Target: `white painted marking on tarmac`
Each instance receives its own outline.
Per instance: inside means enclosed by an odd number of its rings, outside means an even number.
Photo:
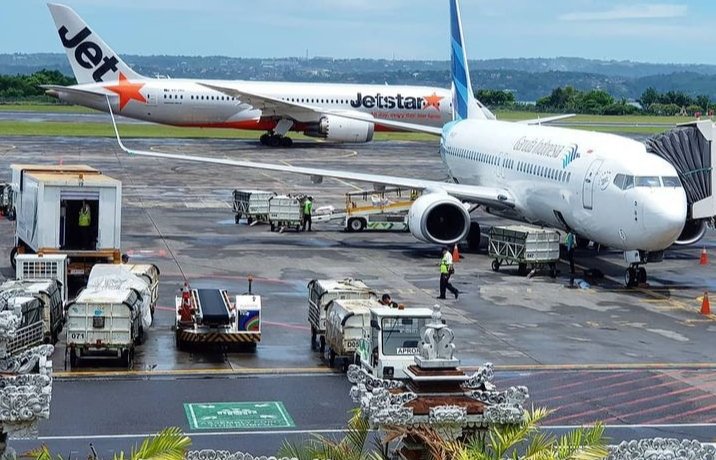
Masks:
[[[343,429],[313,429],[309,430],[287,430],[239,431],[203,432],[188,431],[185,434],[192,437],[221,437],[251,435],[288,435],[317,433],[324,434],[332,434],[345,433],[349,430]],[[78,440],[111,439],[147,438],[155,435],[157,433],[142,433],[138,434],[87,435],[40,436],[37,440],[44,441]],[[612,425],[603,425],[607,429],[628,429],[632,428],[637,429],[673,429],[696,428],[709,428],[716,427],[716,423],[689,423],[687,424],[634,424]],[[555,430],[572,430],[585,426],[589,426],[589,423],[584,425],[551,425],[541,426],[540,429]]]

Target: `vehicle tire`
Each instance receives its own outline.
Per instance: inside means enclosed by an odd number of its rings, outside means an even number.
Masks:
[[[351,218],[348,222],[348,228],[349,232],[360,232],[364,230],[366,226],[366,223],[364,219],[358,218]]]
[[[500,262],[496,259],[492,261],[491,267],[494,272],[498,272],[500,267]]]
[[[121,352],[120,362],[121,364],[129,369],[131,366],[131,353],[129,349],[126,349]]]
[[[315,327],[311,326],[311,340],[310,342],[311,350],[314,351],[316,350],[316,341],[317,333]]]
[[[144,339],[144,328],[141,326],[139,326],[137,335],[134,341],[134,343],[138,345],[143,343]]]
[[[269,145],[269,140],[271,136],[268,134],[264,134],[260,136],[259,140],[262,145],[267,146]]]
[[[639,285],[646,284],[647,280],[647,272],[645,268],[644,267],[640,267],[637,271],[636,280],[637,285]]]
[[[8,213],[6,217],[7,217],[8,220],[13,221],[16,219],[16,210],[13,206]]]
[[[285,137],[285,136],[280,138],[280,143],[281,147],[290,148],[293,144],[293,140],[289,137]]]
[[[322,355],[325,351],[326,342],[325,340],[325,336],[320,336],[319,341],[319,350]]]
[[[235,216],[235,223],[238,224],[240,223],[241,215],[242,214],[237,213]]]
[[[551,263],[549,264],[550,272],[550,277],[554,279],[555,277],[556,279],[557,273],[556,265],[555,263]]]
[[[274,222],[270,223],[270,231],[273,232],[275,231],[275,227],[276,228],[274,223],[272,223]]]
[[[479,223],[475,222],[470,222],[470,229],[467,238],[468,251],[473,252],[478,252],[480,247],[481,239],[481,231]]]
[[[75,348],[71,348],[70,351],[70,367],[73,368],[77,367],[78,363],[78,356],[77,351]]]
[[[525,263],[519,263],[518,266],[518,270],[517,272],[519,276],[524,276],[528,273],[527,266]]]
[[[254,219],[252,217],[248,216],[247,217],[247,224],[250,225],[252,224]]]
[[[330,368],[333,368],[335,364],[336,353],[335,352],[332,348],[329,348],[328,355],[328,363]]]
[[[18,248],[17,247],[13,247],[10,252],[10,262],[13,269],[14,271],[16,268],[16,256],[18,252]]]
[[[349,367],[350,363],[349,359],[348,358],[344,358],[342,362],[342,367],[341,365],[342,371],[342,372],[346,373]]]

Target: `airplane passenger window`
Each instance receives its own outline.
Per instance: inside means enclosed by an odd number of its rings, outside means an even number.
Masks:
[[[664,188],[665,187],[671,187],[680,188],[682,185],[679,178],[676,176],[665,176],[661,178],[663,183]]]
[[[659,176],[637,176],[635,179],[635,183],[637,187],[661,187],[661,182]]]

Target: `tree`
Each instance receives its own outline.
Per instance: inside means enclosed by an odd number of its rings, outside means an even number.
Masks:
[[[515,101],[515,97],[513,93],[509,91],[505,91],[485,89],[481,89],[477,91],[476,98],[485,105],[489,107],[504,107],[514,105]]]
[[[659,101],[660,95],[654,87],[648,87],[642,94],[639,101],[643,108],[646,110],[653,104]]]
[[[705,114],[709,109],[711,105],[710,97],[707,95],[700,95],[695,98],[695,104],[699,106]]]
[[[113,460],[184,460],[187,450],[191,444],[191,439],[183,434],[183,433],[178,427],[173,427],[164,429],[156,435],[146,439],[142,443],[140,447],[134,446],[128,456],[123,452],[115,453]],[[63,460],[62,456],[57,454],[53,454],[46,445],[44,445],[34,450],[29,452],[24,456],[40,460]]]

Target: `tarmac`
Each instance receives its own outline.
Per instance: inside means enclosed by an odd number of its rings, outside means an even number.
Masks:
[[[192,397],[172,389],[190,382],[204,382],[192,394],[196,400],[241,401],[250,396],[223,391],[232,382],[259,382],[260,388],[251,387],[251,398],[263,402],[263,382],[271,382],[272,398],[280,398],[296,420],[295,433],[343,429],[346,409],[351,407],[346,380],[309,347],[306,285],[312,278],[360,278],[379,292],[389,292],[395,300],[410,307],[434,306],[437,296],[439,248],[415,240],[409,233],[344,233],[338,223],[316,224],[312,233],[271,233],[266,225],[235,224],[230,195],[234,188],[310,194],[316,206],[344,206],[344,194],[366,186],[328,178],[316,185],[308,177],[126,156],[111,139],[19,138],[0,139],[0,181],[10,180],[10,163],[86,163],[123,182],[122,249],[134,263],[154,262],[161,270],[160,295],[154,324],[137,352],[133,370],[93,363],[79,369],[65,369],[64,346],[59,342],[54,358],[56,380],[52,419],[41,426],[41,435],[62,449],[72,440],[102,439],[104,426],[92,417],[80,419],[67,413],[83,404],[82,393],[123,394],[148,379],[157,405],[171,414]],[[493,272],[486,251],[467,255],[457,264],[454,283],[462,293],[459,299],[442,302],[443,316],[454,331],[457,355],[467,369],[488,361],[496,364],[498,384],[529,385],[532,404],[557,410],[547,421],[556,429],[601,420],[609,424],[608,434],[625,440],[656,431],[684,434],[710,442],[716,429],[716,364],[713,347],[716,317],[699,315],[702,294],[716,291],[713,265],[698,265],[701,249],[716,257],[716,235],[712,230],[695,246],[669,250],[663,263],[649,265],[649,287],[624,289],[622,253],[589,249],[576,252],[579,269],[600,269],[604,278],[581,276],[584,288],[568,289],[567,267],[562,263],[556,280],[540,273],[530,278],[517,276],[516,266]],[[131,147],[305,166],[411,176],[442,181],[446,176],[434,144],[426,142],[383,142],[345,147],[316,143],[299,143],[292,149],[266,149],[253,142],[230,140],[124,140]],[[175,350],[173,301],[186,278],[192,287],[223,288],[236,295],[246,291],[248,275],[255,277],[253,290],[263,297],[262,340],[254,353],[195,353]],[[270,452],[285,436],[255,433],[247,436],[219,436],[219,445],[236,450]],[[117,442],[161,429],[173,420],[190,432],[186,419],[156,417],[137,426],[118,427],[105,447],[112,450]],[[8,255],[13,243],[13,224],[0,218],[0,253]],[[125,417],[138,416],[153,398],[127,399],[120,412]],[[336,416],[313,409],[328,396],[335,398]],[[472,214],[485,228],[505,222],[478,212]],[[13,277],[7,256],[0,258],[0,276]],[[295,416],[307,412],[308,420]]]

